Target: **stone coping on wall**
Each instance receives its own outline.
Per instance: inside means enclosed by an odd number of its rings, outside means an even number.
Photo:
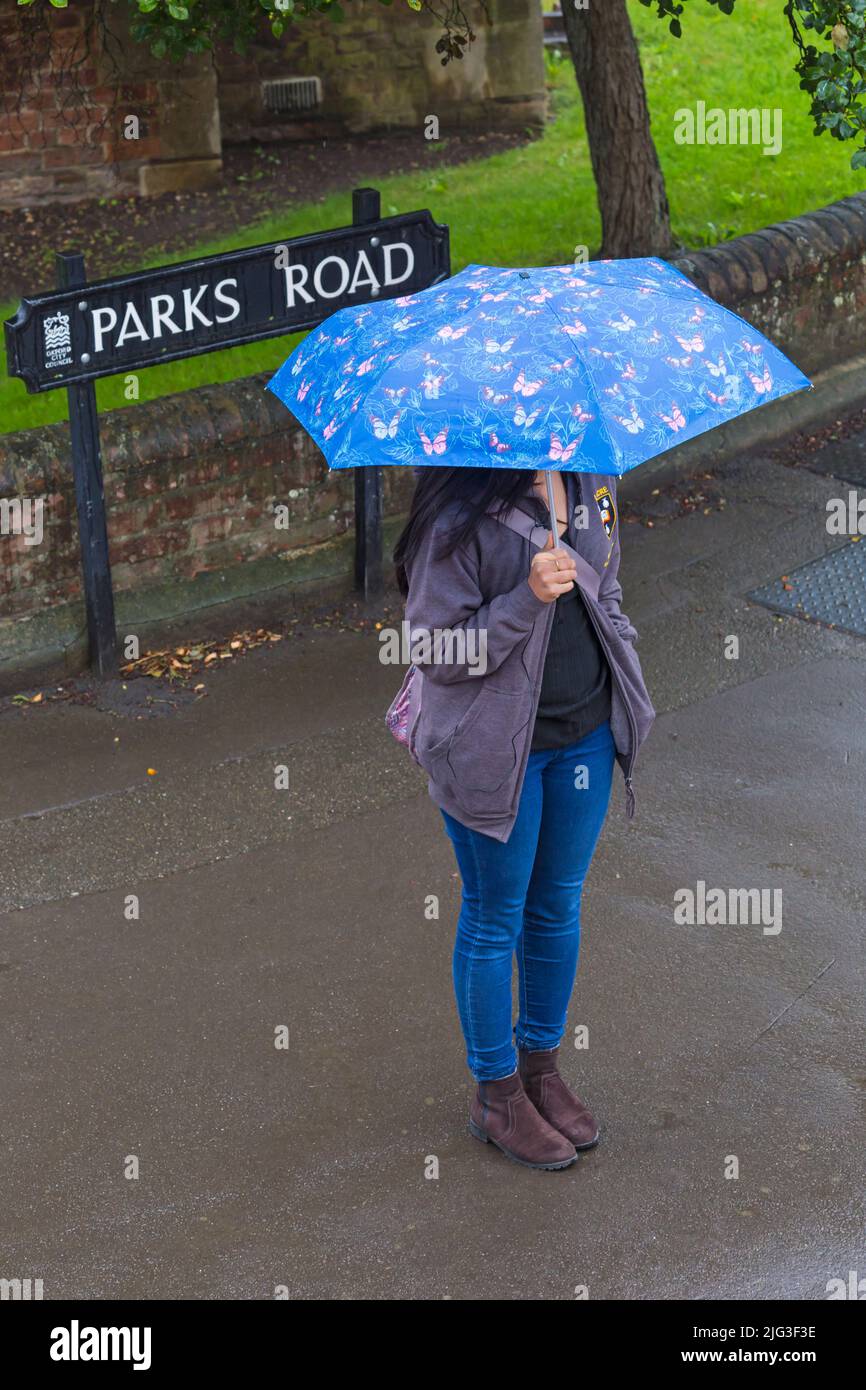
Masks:
[[[837,262],[842,266],[859,262],[866,265],[866,192],[860,192],[815,211],[729,240],[711,248],[681,253],[671,261],[712,298],[734,310],[745,301],[791,286],[796,280],[806,284],[830,262]]]

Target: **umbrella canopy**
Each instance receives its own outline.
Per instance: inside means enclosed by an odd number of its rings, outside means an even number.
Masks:
[[[812,386],[800,370],[752,326],[708,297],[673,267],[653,257],[521,270],[470,265],[447,281],[411,295],[340,310],[307,336],[267,385],[316,440],[333,470],[376,464],[531,468],[621,474],[675,445],[779,397]]]

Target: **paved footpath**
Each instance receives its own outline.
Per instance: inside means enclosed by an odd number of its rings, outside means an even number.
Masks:
[[[564,1065],[601,1118],[603,1143],[564,1174],[524,1171],[467,1136],[469,1087],[450,988],[450,950],[459,894],[451,852],[423,778],[381,724],[400,673],[379,663],[374,637],[326,629],[249,654],[208,677],[208,697],[165,718],[132,719],[64,703],[0,715],[2,855],[0,935],[1,1278],[43,1278],[46,1298],[267,1299],[282,1285],[294,1299],[572,1299],[580,1285],[595,1299],[825,1298],[828,1279],[866,1272],[864,1245],[864,771],[866,767],[866,641],[766,610],[743,596],[840,543],[824,529],[825,502],[841,485],[811,471],[752,456],[716,478],[725,506],[624,527],[626,608],[641,631],[640,652],[660,716],[639,764],[637,820],[626,822],[621,778],[585,895],[583,956],[568,1027],[588,1026],[589,1050],[568,1050]],[[783,927],[676,925],[673,894],[701,880],[711,887],[782,889]],[[289,790],[274,789],[276,764],[289,767]],[[139,897],[139,921],[123,915],[129,894]],[[723,656],[729,634],[739,636],[739,659]],[[440,898],[439,920],[424,915],[429,894]],[[289,1029],[288,1050],[274,1046],[279,1026]]]

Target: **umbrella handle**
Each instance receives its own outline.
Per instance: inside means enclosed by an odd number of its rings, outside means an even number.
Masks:
[[[558,543],[558,531],[556,515],[556,507],[552,479],[552,470],[546,470],[546,479],[552,539],[553,546],[556,547]]]

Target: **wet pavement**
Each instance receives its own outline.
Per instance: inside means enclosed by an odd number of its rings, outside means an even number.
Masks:
[[[866,1272],[863,1156],[866,1146],[864,774],[866,770],[866,641],[747,602],[746,594],[840,545],[825,529],[826,503],[840,483],[809,468],[754,454],[716,474],[711,486],[725,504],[683,512],[656,499],[653,526],[625,525],[623,583],[659,719],[639,761],[637,820],[626,822],[621,778],[585,892],[583,953],[566,1036],[585,1024],[589,1049],[568,1048],[562,1067],[601,1119],[602,1144],[562,1174],[522,1170],[467,1135],[469,1085],[451,992],[450,951],[459,892],[451,851],[423,778],[381,723],[401,672],[379,663],[374,635],[322,629],[247,655],[207,678],[208,696],[157,720],[62,703],[0,714],[3,859],[0,935],[0,1103],[2,1111],[0,1278],[42,1278],[46,1298],[267,1299],[282,1285],[293,1299],[572,1299],[584,1285],[593,1299],[825,1299],[828,1280]],[[674,894],[697,885],[782,891],[782,927],[677,924]],[[430,894],[439,898],[438,920],[424,911]]]

